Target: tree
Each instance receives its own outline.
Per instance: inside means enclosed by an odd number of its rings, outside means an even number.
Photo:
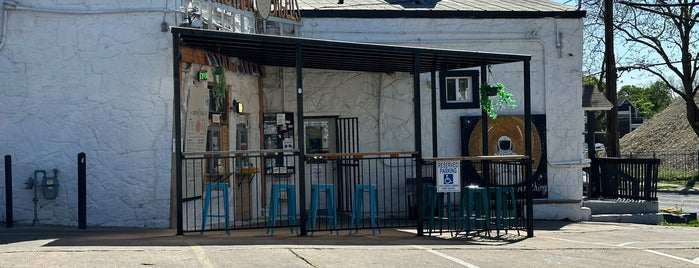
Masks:
[[[687,114],[686,118],[690,126],[699,138],[699,108],[694,100],[699,87],[695,82],[699,69],[699,50],[697,46],[699,39],[699,35],[694,28],[699,18],[699,3],[695,3],[695,0],[681,0],[671,3],[665,0],[639,0],[632,2],[623,1],[617,2],[624,6],[615,16],[615,27],[629,45],[632,57],[628,57],[634,62],[627,68],[635,68],[646,71],[656,76],[673,92],[685,100]],[[680,81],[680,85],[674,85],[670,82],[674,76]]]
[[[641,87],[630,85],[623,86],[618,93],[619,98],[626,98],[637,108],[640,116],[645,118],[649,118],[661,111],[669,105],[672,99],[671,98],[670,88],[662,81],[656,81],[648,87]]]

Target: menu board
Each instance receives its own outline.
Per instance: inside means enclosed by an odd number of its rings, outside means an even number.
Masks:
[[[205,151],[206,149],[209,107],[208,98],[208,89],[205,87],[194,87],[190,88],[188,96],[185,130],[185,143],[184,152]]]

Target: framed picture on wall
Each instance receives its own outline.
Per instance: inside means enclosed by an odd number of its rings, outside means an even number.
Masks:
[[[440,104],[441,109],[454,109],[475,108],[479,108],[479,97],[478,93],[479,81],[479,72],[474,70],[468,70],[466,71],[450,71],[440,72]]]

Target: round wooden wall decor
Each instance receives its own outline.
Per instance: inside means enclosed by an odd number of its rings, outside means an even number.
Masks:
[[[524,136],[524,116],[518,116],[500,115],[495,119],[488,117],[488,151],[489,155],[494,155],[498,150],[498,140],[502,137],[506,136],[510,138],[512,145],[512,150],[514,154],[525,155],[524,146],[525,141]],[[475,126],[468,141],[469,143],[469,152],[473,155],[480,155],[482,151],[482,141],[481,120]],[[532,166],[535,171],[538,166],[541,158],[541,140],[536,127],[532,122],[531,128],[532,148],[532,156],[533,164]]]

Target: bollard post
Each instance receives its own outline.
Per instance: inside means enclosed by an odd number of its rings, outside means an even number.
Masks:
[[[82,152],[78,154],[78,229],[86,229],[87,226],[86,221],[86,153]]]
[[[6,154],[4,158],[5,162],[5,186],[6,208],[6,228],[13,228],[13,208],[12,185],[12,169],[11,156]]]

